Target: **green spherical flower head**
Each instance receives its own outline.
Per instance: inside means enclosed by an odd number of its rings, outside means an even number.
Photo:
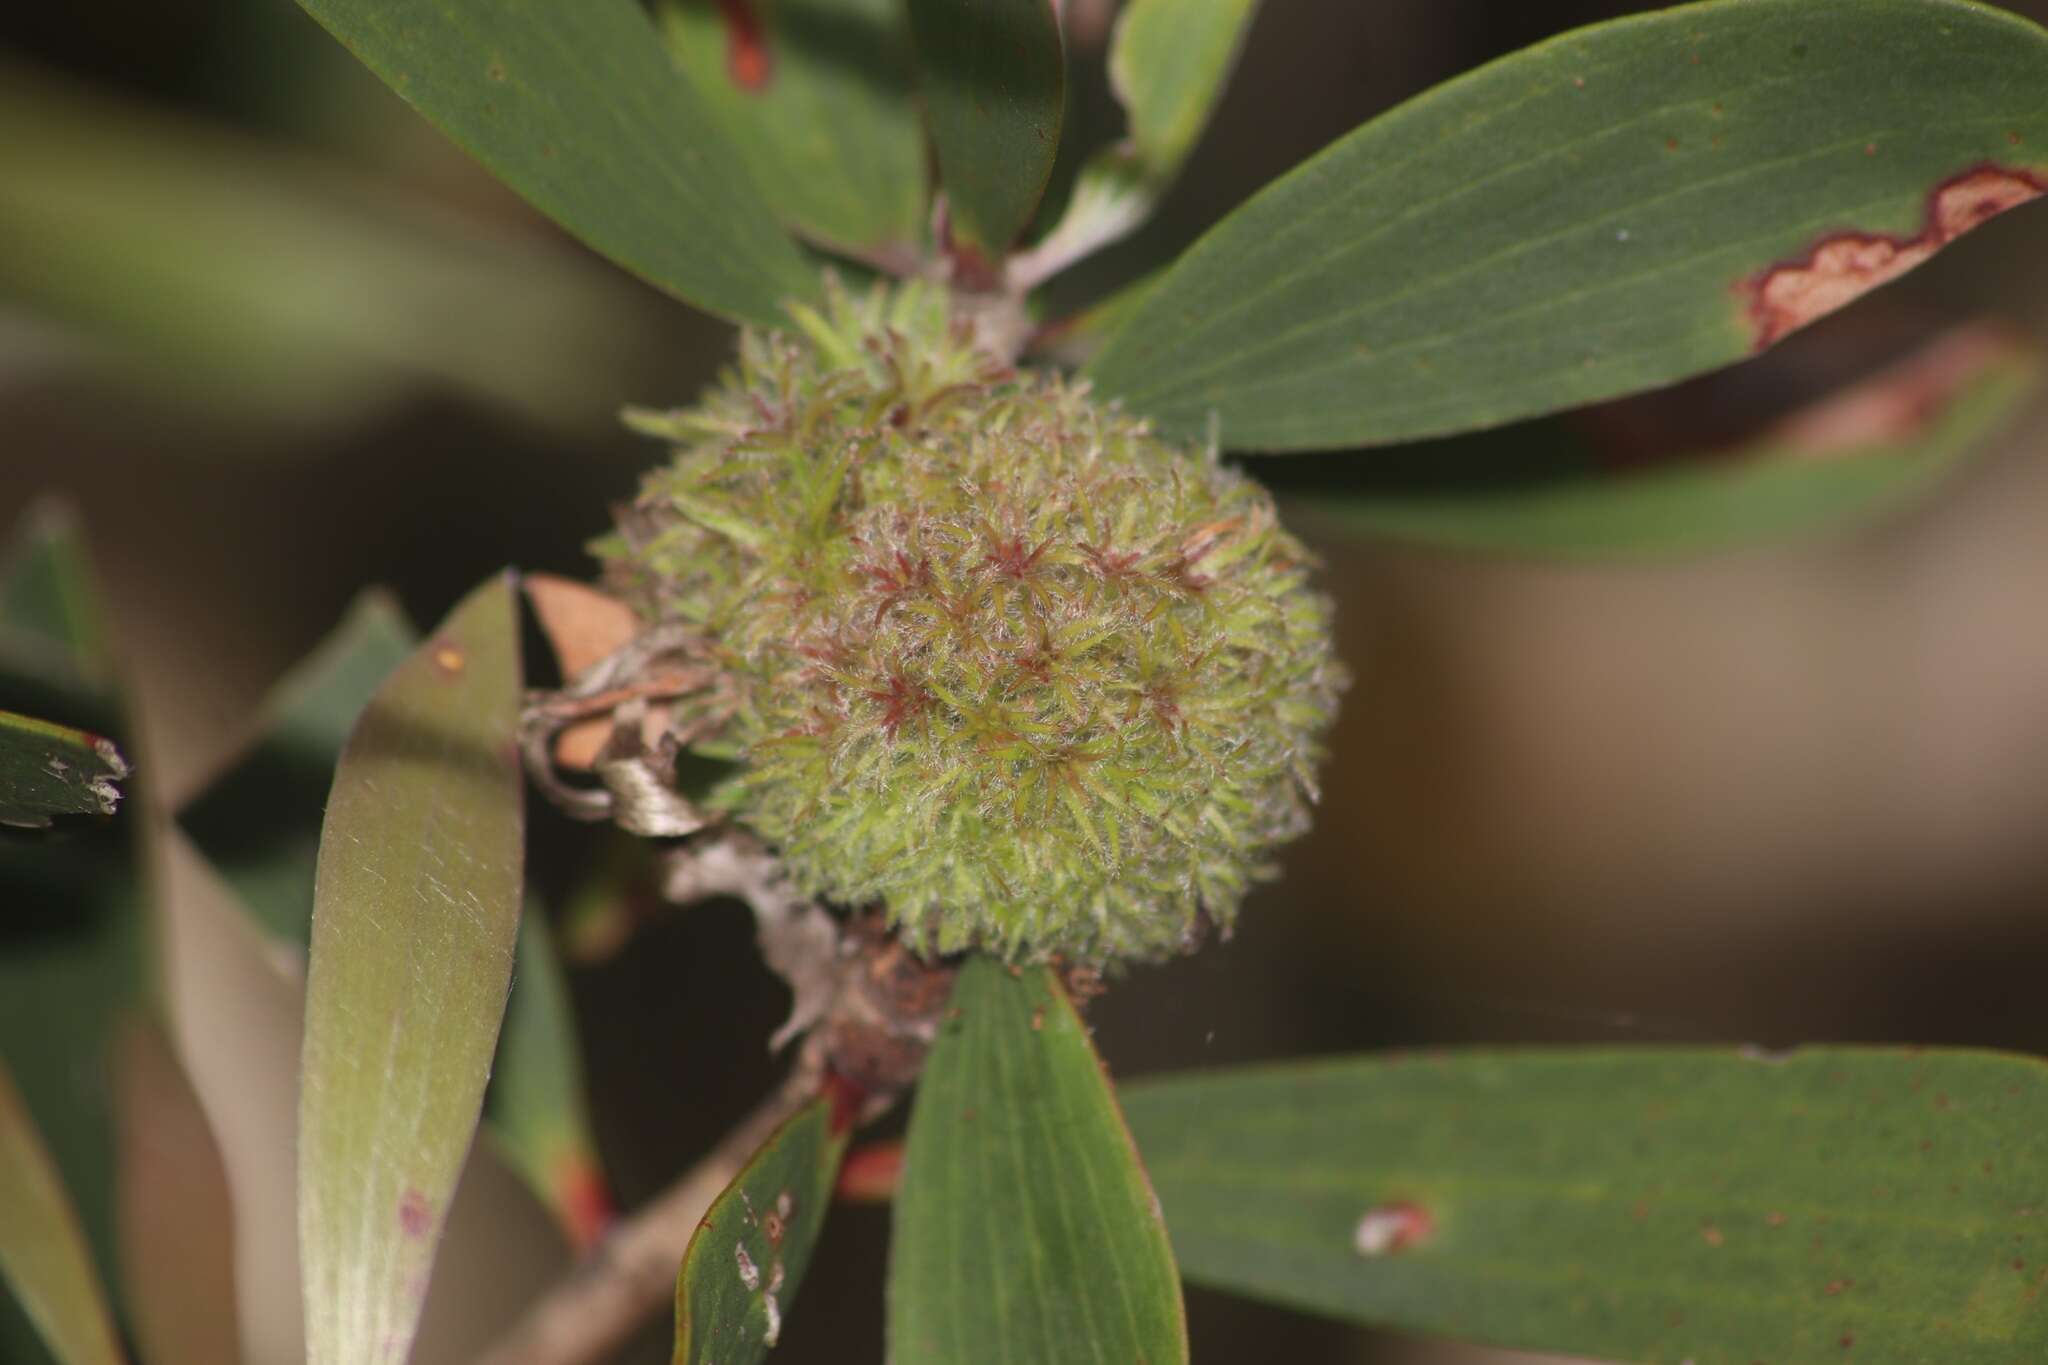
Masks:
[[[691,719],[719,719],[719,746],[741,762],[713,802],[775,845],[804,892],[846,905],[880,904],[905,938],[925,952],[979,947],[1020,961],[1060,954],[1086,963],[1165,956],[1198,940],[1204,918],[1226,930],[1274,845],[1304,829],[1320,747],[1343,677],[1331,651],[1329,603],[1308,586],[1311,556],[1278,525],[1269,495],[1206,451],[1173,445],[1060,376],[1014,370],[979,351],[937,287],[913,285],[852,299],[835,290],[826,315],[794,311],[802,336],[746,334],[738,363],[696,407],[635,420],[678,444],[604,547],[613,579],[645,618],[700,630],[725,685]]]

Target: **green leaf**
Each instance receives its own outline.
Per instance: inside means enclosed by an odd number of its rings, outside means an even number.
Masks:
[[[549,0],[301,0],[301,4],[402,97],[514,189],[596,250],[677,297],[737,320],[780,325],[785,300],[814,298],[818,284],[756,188],[745,163],[664,52],[633,0],[587,0],[569,7]]]
[[[762,192],[785,224],[817,243],[869,260],[913,261],[926,224],[925,142],[912,99],[912,59],[900,0],[780,0],[773,4],[680,0],[657,0],[656,16],[663,38],[720,128],[754,170]]]
[[[708,1210],[691,1239],[677,1280],[675,1365],[758,1365],[776,1344],[822,1228],[851,1128],[849,1117],[837,1111],[838,1100],[828,1091],[801,1109],[776,1130]]]
[[[333,632],[275,686],[260,707],[248,748],[180,812],[179,820],[270,936],[301,950],[309,940],[320,826],[338,757],[352,727],[378,687],[413,648],[417,636],[390,595],[372,591],[359,597]]]
[[[1186,1361],[1188,1349],[1177,1276],[1152,1192],[1082,1022],[1051,971],[1039,966],[1014,975],[994,959],[976,955],[964,963],[915,1099],[905,1149],[888,1286],[889,1357],[897,1365],[980,1365],[999,1342],[1001,1358],[1015,1365]]]
[[[0,710],[0,825],[46,829],[56,815],[112,815],[120,802],[119,782],[128,776],[129,766],[111,740],[85,731]]]
[[[141,794],[110,821],[67,824],[47,834],[0,836],[0,1056],[47,1142],[101,1277],[109,1283],[118,1267],[109,1054],[118,1019],[142,998],[144,895],[138,840],[147,827],[138,812]],[[0,706],[37,712],[104,734],[125,728],[120,702],[112,688],[107,633],[85,548],[67,509],[47,502],[31,510],[0,559]],[[30,1362],[44,1358],[36,1335],[4,1298],[0,1298],[0,1358]]]
[[[1155,190],[1169,182],[1193,149],[1216,104],[1256,8],[1256,0],[1130,0],[1117,20],[1109,54],[1109,80],[1128,116],[1130,150]]]
[[[309,940],[321,820],[341,750],[356,720],[380,684],[412,650],[417,636],[389,594],[373,591],[359,597],[339,626],[277,685],[263,703],[248,750],[182,811],[181,822],[268,936],[302,952]],[[485,1103],[485,1116],[521,1173],[556,1213],[577,1246],[588,1246],[609,1218],[609,1199],[590,1130],[573,1018],[543,916],[536,906],[522,920],[515,980]]]
[[[1839,1365],[2014,1365],[2048,1356],[2039,1226],[2048,1206],[2048,1069],[2035,1059],[1985,1053],[1814,1048],[1782,1055],[1701,1050],[1554,1050],[1370,1057],[1217,1071],[1126,1086],[1124,1107],[1152,1171],[1187,1278],[1310,1311],[1486,1344],[1667,1365]]]
[[[12,1289],[61,1365],[117,1365],[123,1358],[103,1287],[96,1272],[79,1217],[66,1196],[57,1168],[5,1066],[0,1064],[0,1210],[0,1277]]]
[[[1117,18],[1108,62],[1111,83],[1127,115],[1127,138],[1095,155],[1081,170],[1058,225],[1013,263],[1008,273],[1013,286],[1028,290],[1080,259],[1120,239],[1148,220],[1208,121],[1253,13],[1256,0],[1132,0]]]
[[[157,399],[246,425],[253,417],[325,434],[429,385],[583,435],[613,426],[619,395],[661,377],[646,356],[674,339],[663,304],[587,253],[437,200],[418,177],[375,179],[316,154],[89,92],[0,58],[0,237],[0,290],[13,306],[58,322],[61,352]],[[325,448],[319,439],[226,442],[224,449],[278,458]]]
[[[1214,413],[1227,449],[1294,450],[1390,442],[1484,426],[1662,384],[1740,359],[1908,267],[1995,212],[2036,196],[2047,182],[2035,169],[2048,142],[2048,33],[2010,14],[1952,0],[1711,0],[1571,32],[1448,82],[1358,129],[1254,197],[1187,252],[1089,368],[1101,389],[1182,436],[1206,435]]]
[[[576,1023],[564,975],[545,913],[530,904],[521,924],[516,951],[516,972],[485,1102],[485,1119],[506,1149],[507,1156],[539,1198],[553,1210],[575,1248],[586,1251],[597,1243],[614,1213],[603,1168],[592,1132]]]
[[[106,631],[83,539],[68,505],[52,500],[35,503],[23,517],[0,558],[0,663],[11,671],[32,673],[68,691],[105,684],[110,663]]]
[[[1064,113],[1064,57],[1058,21],[1050,0],[910,0],[909,12],[942,187],[946,191],[955,238],[989,258],[999,258],[1027,225],[1044,191],[1057,152]]]
[[[351,733],[336,774],[321,841],[308,975],[300,1107],[299,1211],[308,1358],[312,1365],[398,1365],[408,1354],[449,1203],[474,1131],[506,1001],[522,894],[522,779],[515,740],[521,686],[513,583],[502,575],[477,588],[381,687]]]
[[[1739,450],[1662,464],[1638,473],[1593,473],[1492,490],[1399,494],[1363,493],[1303,500],[1302,510],[1346,532],[1465,551],[1576,558],[1660,555],[1717,550],[1769,538],[1865,521],[1912,501],[2009,427],[2021,406],[2040,389],[2041,363],[2036,350],[1986,342],[1980,333],[1964,332],[1938,343],[1924,355],[1791,419]]]

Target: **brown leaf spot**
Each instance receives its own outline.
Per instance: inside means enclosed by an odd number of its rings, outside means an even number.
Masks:
[[[1824,1295],[1828,1297],[1838,1296],[1854,1285],[1854,1279],[1836,1279],[1826,1284],[1823,1291]]]
[[[1787,1222],[1787,1216],[1781,1211],[1773,1210],[1766,1214],[1765,1223],[1772,1228],[1784,1227]]]
[[[1923,229],[1911,237],[1849,231],[1830,234],[1797,259],[1775,265],[1739,283],[1737,292],[1753,335],[1753,349],[1760,350],[1917,266],[1959,236],[2000,213],[2033,199],[2048,189],[2048,182],[2030,169],[2010,169],[1986,163],[1947,180],[1930,192]]]
[[[432,1228],[433,1214],[431,1203],[421,1191],[409,1187],[403,1194],[398,1204],[397,1215],[401,1230],[406,1237],[416,1239],[426,1236]]]
[[[727,74],[735,86],[750,92],[760,92],[766,88],[773,74],[772,56],[759,18],[749,0],[719,0],[719,8],[727,29]]]
[[[1975,226],[2040,196],[2048,183],[2030,170],[2013,170],[1985,163],[1941,183],[1927,197],[1927,218],[1918,234],[1908,237],[1850,231],[1828,235],[1801,258],[1768,268],[1741,282],[1739,289],[1753,333],[1755,350],[1762,350],[1923,262]]]
[[[1725,1235],[1719,1227],[1711,1222],[1703,1226],[1701,1230],[1701,1237],[1704,1243],[1710,1247],[1718,1248],[1725,1244]]]
[[[1354,1230],[1353,1250],[1361,1257],[1375,1257],[1401,1253],[1425,1241],[1434,1232],[1434,1221],[1426,1210],[1413,1203],[1404,1201],[1377,1205],[1363,1213]]]

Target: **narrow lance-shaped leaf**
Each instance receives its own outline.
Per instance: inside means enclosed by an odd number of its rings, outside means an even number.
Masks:
[[[1043,193],[1057,153],[1064,113],[1064,55],[1053,0],[908,0],[925,103],[956,240],[990,261],[1001,257],[1027,225]]]
[[[406,100],[518,192],[596,250],[676,296],[734,319],[777,326],[784,300],[813,296],[817,285],[749,175],[748,166],[662,51],[652,28],[633,0],[585,0],[570,6],[547,0],[300,0],[303,6]]]
[[[1217,102],[1256,8],[1256,0],[1129,0],[1119,15],[1112,34],[1109,58],[1110,83],[1126,114],[1126,138],[1092,157],[1081,172],[1059,225],[1012,266],[1012,281],[1027,288],[1128,234],[1147,220],[1194,147]]]
[[[0,710],[0,825],[34,828],[48,827],[56,815],[112,815],[120,801],[119,783],[129,774],[128,764],[112,741],[93,733]]]
[[[964,963],[915,1099],[903,1160],[888,1286],[889,1358],[898,1365],[982,1365],[996,1341],[1011,1365],[1126,1365],[1139,1359],[1158,1365],[1188,1360],[1177,1273],[1152,1192],[1084,1026],[1054,975],[1042,966],[1013,975],[995,959],[975,956]]]
[[[309,940],[320,825],[340,752],[360,713],[383,681],[412,650],[417,635],[389,594],[370,592],[356,600],[334,631],[284,676],[263,701],[247,749],[179,812],[179,821],[270,936],[301,951]]]
[[[103,1282],[111,1282],[117,1268],[109,1049],[117,1021],[142,995],[144,893],[137,836],[147,828],[130,801],[112,820],[68,823],[47,835],[0,837],[0,1056],[47,1145]],[[31,711],[113,735],[124,729],[98,593],[82,539],[67,510],[48,502],[32,510],[0,558],[0,706]],[[0,1296],[0,1359],[33,1363],[47,1358],[37,1333],[5,1296]]]
[[[61,1365],[115,1365],[123,1359],[103,1288],[95,1270],[77,1214],[66,1195],[59,1174],[6,1067],[0,1063],[0,1210],[0,1278],[19,1300]]]
[[[2034,1059],[1985,1053],[1818,1049],[1777,1056],[1724,1050],[1557,1050],[1370,1057],[1211,1072],[1126,1086],[1123,1103],[1155,1178],[1181,1266],[1191,1280],[1291,1306],[1432,1335],[1617,1361],[1795,1365],[2009,1365],[2048,1358],[2040,1220],[2048,1211],[2048,1067]]]
[[[667,377],[647,355],[673,333],[659,304],[603,262],[488,217],[455,211],[412,175],[374,178],[326,153],[192,120],[166,118],[161,108],[54,78],[0,56],[0,236],[0,291],[14,307],[67,324],[92,340],[65,355],[183,410],[199,405],[246,427],[254,419],[329,432],[429,384],[586,436],[611,428],[619,393]],[[283,437],[235,444],[257,458],[311,457],[320,441]],[[287,99],[298,73],[265,72]]]
[[[1299,495],[1289,500],[1339,531],[1467,551],[1568,558],[1663,555],[1712,551],[1788,534],[1862,522],[1907,503],[2008,429],[2022,405],[2040,389],[2040,355],[2000,332],[1972,329],[1949,335],[1903,363],[1786,419],[1741,449],[1676,461],[1641,472],[1588,471],[1497,490]]]
[[[485,1120],[505,1146],[507,1156],[539,1197],[555,1212],[574,1247],[586,1251],[598,1242],[614,1214],[610,1194],[592,1134],[575,1020],[567,985],[546,915],[531,905],[521,924],[516,953],[516,973],[485,1105]]]
[[[522,891],[522,787],[515,737],[521,690],[513,582],[501,575],[475,590],[387,680],[358,721],[337,769],[321,843],[307,989],[299,1135],[299,1216],[308,1357],[312,1365],[394,1365],[408,1354],[455,1183],[476,1127],[511,976]]]
[[[246,751],[181,812],[180,820],[267,934],[281,944],[302,952],[309,938],[321,819],[341,749],[356,719],[384,679],[410,653],[417,636],[389,595],[373,591],[359,598],[333,633],[281,680],[260,708],[257,728]],[[561,1219],[573,1242],[586,1247],[609,1219],[609,1199],[590,1130],[573,1019],[544,918],[536,906],[522,921],[518,965],[484,1113],[514,1164]]]
[[[221,1150],[208,1117],[163,1024],[151,1019],[126,1019],[115,1047],[114,1087],[119,1146],[117,1180],[122,1298],[140,1357],[151,1365],[239,1365],[242,1355],[238,1321],[233,1200]]]
[[[677,1282],[674,1365],[759,1365],[776,1345],[822,1228],[854,1117],[842,1096],[829,1089],[781,1125],[705,1214],[689,1244]]]
[[[912,94],[912,58],[900,0],[658,0],[655,13],[663,38],[721,129],[754,170],[762,192],[786,225],[813,241],[872,261],[913,262],[927,217],[926,152]]]
[[[1662,384],[1743,358],[1919,263],[1963,232],[2041,193],[2048,134],[2048,33],[2010,13],[1952,0],[1711,0],[1572,32],[1448,82],[1358,129],[1254,197],[1189,250],[1089,368],[1102,390],[1182,435],[1204,435],[1214,414],[1228,449],[1295,450],[1390,442],[1484,426]]]

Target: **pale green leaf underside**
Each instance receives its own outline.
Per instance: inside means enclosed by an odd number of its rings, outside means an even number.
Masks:
[[[514,189],[597,251],[676,296],[732,319],[773,326],[783,321],[782,302],[814,296],[817,286],[790,239],[780,230],[743,157],[724,139],[701,100],[664,54],[653,28],[633,0],[582,0],[570,6],[547,0],[301,0],[301,4],[402,97]]]
[[[675,1365],[760,1365],[777,1343],[825,1220],[850,1129],[836,1120],[832,1098],[820,1095],[778,1128],[706,1213],[691,1240],[677,1281]]]
[[[1060,986],[1045,967],[1012,973],[993,959],[975,955],[964,964],[915,1099],[896,1208],[888,1293],[889,1356],[895,1365],[1166,1365],[1188,1359],[1177,1275],[1152,1194],[1086,1031]]]
[[[498,576],[476,590],[384,683],[357,723],[338,765],[321,840],[308,975],[300,1116],[299,1221],[311,1365],[397,1365],[408,1355],[442,1225],[475,1127],[505,1004],[520,910],[523,848],[522,777],[514,739],[520,696],[517,626],[511,580]]]
[[[123,1359],[104,1290],[95,1271],[82,1227],[39,1132],[5,1066],[0,1064],[0,1211],[0,1279],[19,1301],[60,1365],[117,1365]]]
[[[1814,1048],[1776,1057],[1727,1051],[1562,1049],[1375,1057],[1244,1068],[1125,1086],[1124,1107],[1157,1186],[1180,1263],[1190,1280],[1300,1308],[1432,1335],[1644,1365],[1838,1365],[2016,1365],[2048,1358],[2048,1304],[2042,1303],[2048,1211],[2048,1069],[2035,1059],[1985,1053]],[[1429,1228],[1407,1248],[1360,1254],[1360,1220],[1405,1208],[1426,1214]]]
[[[2027,349],[1997,354],[1907,431],[1814,451],[1785,434],[1770,434],[1743,448],[1675,462],[1637,473],[1591,474],[1509,490],[1419,495],[1349,495],[1304,501],[1304,510],[1346,531],[1448,549],[1523,556],[1594,559],[1710,552],[1779,537],[1866,522],[1912,502],[2008,428],[2022,405],[2040,389],[2040,357]]]
[[[737,30],[714,0],[658,0],[657,17],[663,39],[722,131],[746,159],[763,194],[787,226],[815,242],[859,255],[903,259],[914,252],[925,228],[927,195],[924,137],[913,100],[909,43],[900,0],[778,0],[777,4],[749,6],[755,29]]]
[[[112,815],[120,800],[119,782],[127,776],[130,768],[111,741],[90,732],[0,710],[0,824],[41,829],[59,815]]]
[[[998,258],[1026,227],[1045,189],[1058,148],[1064,112],[1064,57],[1058,23],[1050,0],[908,0],[925,106],[957,237]]]
[[[1957,0],[1711,0],[1572,32],[1453,80],[1366,124],[1254,197],[1187,252],[1089,367],[1100,388],[1181,435],[1204,435],[1214,414],[1227,448],[1280,451],[1385,443],[1480,427],[1663,384],[1743,358],[2036,190],[2048,143],[2048,35],[2019,17]]]

